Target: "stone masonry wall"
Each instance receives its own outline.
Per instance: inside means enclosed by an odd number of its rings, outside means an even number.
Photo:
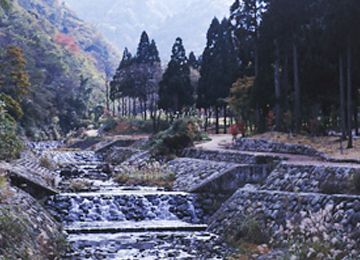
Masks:
[[[278,156],[266,155],[256,155],[249,153],[242,153],[229,151],[217,150],[209,150],[203,149],[190,148],[179,151],[178,156],[183,157],[193,158],[207,160],[235,163],[246,164],[270,164],[280,162],[282,158]]]
[[[303,155],[316,156],[323,156],[317,150],[307,145],[298,145],[286,143],[277,142],[266,139],[259,139],[241,138],[236,140],[235,145],[228,148],[246,151],[267,152],[278,153],[299,154]]]
[[[293,165],[284,163],[277,166],[268,177],[261,189],[270,190],[288,191],[309,192],[329,193],[333,194],[338,193],[347,193],[352,189],[353,183],[353,175],[358,167],[345,167],[321,165]]]
[[[334,247],[341,246],[341,242],[347,242],[346,250],[359,250],[360,238],[360,196],[348,195],[328,195],[313,193],[303,193],[272,191],[258,190],[246,187],[237,191],[230,199],[226,201],[216,213],[211,217],[208,231],[224,235],[230,232],[236,233],[240,225],[247,219],[251,218],[256,220],[259,227],[268,231],[268,235],[275,240],[280,231],[290,228],[289,223],[293,223],[306,220],[303,224],[302,235],[306,237],[308,235],[329,236],[330,240]]]

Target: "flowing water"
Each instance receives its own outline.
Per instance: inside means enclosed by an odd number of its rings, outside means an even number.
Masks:
[[[76,178],[93,183],[96,187],[95,191],[71,193],[64,193],[51,197],[47,202],[48,207],[56,217],[62,221],[64,229],[69,235],[68,240],[72,248],[62,259],[223,259],[223,255],[226,250],[225,246],[219,242],[217,236],[205,231],[204,214],[196,200],[196,196],[181,192],[169,192],[147,187],[138,188],[130,190],[126,187],[119,187],[112,181],[103,164],[97,155],[87,152],[54,152],[49,154],[56,162],[68,165],[58,172],[65,182]]]

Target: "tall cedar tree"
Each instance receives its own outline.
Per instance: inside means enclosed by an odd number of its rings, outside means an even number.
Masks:
[[[140,103],[140,108],[144,118],[146,121],[146,112],[149,101],[151,113],[157,109],[153,106],[157,98],[156,94],[158,90],[157,86],[158,78],[161,72],[161,65],[158,51],[154,40],[150,41],[146,32],[144,31],[141,35],[137,50],[137,54],[133,57],[126,47],[124,51],[122,59],[116,72],[110,84],[111,88],[111,99],[113,100],[122,98],[123,106],[122,105],[123,115],[125,115],[125,97],[127,97],[129,102],[131,98],[133,102],[133,112],[135,115],[136,107],[136,100],[138,99]],[[130,104],[128,107],[128,112],[130,109]]]
[[[219,112],[220,108],[224,108],[224,112],[226,112],[226,104],[225,100],[229,95],[229,90],[231,86],[236,80],[238,73],[238,69],[236,56],[230,35],[228,19],[223,19],[222,23],[220,24],[217,18],[214,18],[207,33],[207,44],[202,56],[199,85],[197,92],[197,107],[206,109],[204,110],[214,109],[216,118],[216,133],[219,133]],[[226,121],[226,113],[224,113],[224,118]]]
[[[184,109],[188,107],[193,105],[194,101],[193,94],[193,87],[190,81],[190,71],[188,61],[186,55],[185,49],[182,40],[179,36],[175,41],[175,42],[172,48],[172,52],[171,59],[169,63],[161,81],[160,82],[159,97],[159,101],[158,103],[159,107],[171,113],[181,112]]]

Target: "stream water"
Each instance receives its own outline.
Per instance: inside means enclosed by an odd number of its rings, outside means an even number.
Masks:
[[[220,242],[217,236],[205,231],[207,226],[204,222],[204,214],[194,195],[181,192],[169,192],[150,187],[144,187],[133,189],[116,185],[111,179],[111,175],[107,171],[98,155],[88,152],[47,152],[54,161],[64,166],[58,171],[64,182],[70,182],[75,179],[92,183],[90,191],[69,193],[65,192],[50,198],[46,204],[49,209],[63,224],[64,230],[69,234],[68,239],[72,249],[62,259],[215,259],[223,259],[226,251],[226,246]]]

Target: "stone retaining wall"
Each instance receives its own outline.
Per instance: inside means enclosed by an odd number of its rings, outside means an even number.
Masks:
[[[199,159],[216,161],[225,162],[245,164],[271,164],[279,162],[284,158],[278,156],[264,155],[256,155],[249,153],[243,153],[227,151],[219,150],[208,150],[204,149],[188,148],[189,149],[184,149],[178,152],[178,157],[185,157]]]
[[[203,160],[187,158],[179,158],[168,162],[167,165],[167,170],[174,172],[176,175],[176,180],[174,184],[174,189],[179,190],[191,191],[192,190],[203,182],[203,181],[208,179],[215,174],[222,173],[229,170],[235,169],[239,164],[212,161],[208,160]]]
[[[255,183],[260,184],[268,175],[271,171],[272,167],[268,165],[248,165],[223,162],[218,162],[209,160],[205,160],[186,158],[178,158],[167,163],[167,170],[171,171],[176,173],[176,180],[173,187],[177,190],[183,190],[191,192],[201,193],[226,194],[230,195],[238,189],[248,183]]]
[[[315,149],[308,145],[300,145],[271,141],[267,139],[259,139],[241,138],[236,140],[235,144],[228,148],[235,149],[245,151],[266,152],[279,153],[298,154],[312,156],[322,156],[322,153],[320,153]]]
[[[350,251],[354,249],[358,250],[360,242],[360,196],[348,195],[328,195],[312,193],[300,193],[275,191],[257,190],[253,188],[246,187],[238,190],[211,218],[208,231],[223,235],[225,235],[229,232],[236,236],[240,234],[239,227],[251,218],[260,230],[267,230],[259,235],[267,234],[275,241],[288,230],[297,228],[305,240],[309,236],[328,237],[335,248],[340,246],[346,242],[346,250]]]
[[[60,148],[64,145],[63,141],[46,141],[42,142],[29,142],[25,143],[25,146],[31,149],[42,150],[48,150]]]
[[[116,165],[120,164],[132,157],[134,155],[142,152],[144,151],[137,150],[132,148],[122,147],[112,147],[105,158],[106,162]]]
[[[330,194],[341,193],[349,193],[353,188],[353,175],[358,167],[345,167],[321,165],[294,165],[285,163],[277,166],[268,177],[261,189],[270,190],[288,191],[309,192],[317,192]]]

